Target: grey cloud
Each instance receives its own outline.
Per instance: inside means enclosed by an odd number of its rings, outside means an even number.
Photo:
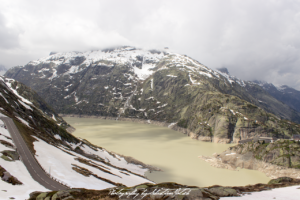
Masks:
[[[0,12],[0,48],[3,49],[9,49],[14,48],[19,46],[19,43],[18,32],[12,29],[7,27],[5,24],[5,20],[3,16]]]
[[[0,19],[0,38],[7,38],[8,43],[2,47],[15,47],[20,43],[21,47],[14,52],[1,50],[0,59],[11,58],[23,58],[6,61],[5,65],[10,66],[21,64],[26,64],[22,61],[49,55],[49,51],[65,51],[76,50],[81,51],[119,45],[133,45],[146,48],[162,48],[166,46],[173,51],[191,56],[211,68],[227,67],[232,75],[248,80],[258,79],[272,82],[276,84],[285,84],[300,89],[300,62],[299,58],[300,48],[300,2],[295,0],[201,0],[188,0],[184,1],[170,0],[154,0],[150,1],[128,0],[77,1],[56,1],[20,0],[5,13],[12,18],[5,18],[14,25],[14,29],[8,29]],[[16,33],[8,34],[11,30],[25,30],[19,36],[19,42]],[[9,12],[25,16],[21,19]]]

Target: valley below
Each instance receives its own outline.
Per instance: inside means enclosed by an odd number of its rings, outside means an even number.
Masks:
[[[235,144],[219,144],[208,142],[202,142],[197,140],[193,140],[181,133],[165,127],[156,126],[151,124],[142,124],[126,121],[107,120],[103,119],[92,118],[64,117],[64,120],[76,129],[73,135],[87,140],[96,145],[105,148],[106,150],[132,157],[144,163],[160,168],[163,171],[154,171],[145,173],[147,178],[157,183],[168,182],[175,182],[188,185],[192,185],[200,187],[205,187],[214,185],[233,186],[239,186],[260,183],[267,183],[270,179],[264,173],[254,170],[240,169],[236,171],[212,167],[206,162],[199,158],[200,155],[206,156],[210,156],[215,153],[220,153],[227,149]]]

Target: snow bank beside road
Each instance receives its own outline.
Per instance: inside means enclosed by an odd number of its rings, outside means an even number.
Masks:
[[[31,192],[38,191],[50,191],[44,187],[34,180],[33,180],[31,176],[24,165],[22,161],[18,160],[14,161],[7,161],[1,158],[0,159],[0,166],[1,166],[8,172],[13,176],[23,183],[23,185],[13,185],[1,180],[0,181],[0,200],[5,199],[5,200],[11,198],[9,197],[13,197],[17,200],[21,200],[28,199]],[[11,137],[8,131],[4,128],[3,124],[4,124],[2,120],[0,120],[0,139],[8,142],[12,144],[13,144],[12,140],[7,139]],[[14,149],[7,147],[0,143],[0,152],[6,150],[8,150],[13,151]],[[0,158],[2,155],[2,153],[0,153]]]
[[[140,176],[132,174],[127,171],[118,169],[101,162],[91,160],[93,163],[102,169],[109,171],[110,173],[104,171],[78,161],[76,158],[81,158],[86,160],[90,160],[83,156],[72,151],[68,151],[68,150],[64,148],[64,151],[61,149],[51,145],[47,143],[42,140],[35,137],[38,141],[34,143],[34,147],[36,151],[36,158],[40,164],[45,170],[50,171],[51,176],[73,188],[80,188],[95,189],[99,190],[114,187],[116,186],[112,184],[94,177],[95,176],[85,176],[79,173],[72,169],[75,165],[88,170],[99,177],[110,180],[115,183],[120,183],[129,187],[137,185],[145,182],[154,183]],[[67,152],[71,154],[65,153]]]

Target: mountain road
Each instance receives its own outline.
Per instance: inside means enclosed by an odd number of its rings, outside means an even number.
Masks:
[[[0,117],[0,118],[5,124],[8,129],[9,132],[16,147],[22,161],[26,167],[33,179],[42,185],[46,188],[50,190],[54,190],[55,191],[68,189],[69,188],[61,184],[49,177],[49,176],[41,167],[30,151],[19,131],[11,118],[5,117]]]

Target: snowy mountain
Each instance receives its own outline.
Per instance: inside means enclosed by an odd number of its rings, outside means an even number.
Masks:
[[[273,113],[291,118],[288,107],[272,97],[256,84],[244,81],[221,72],[212,70],[187,56],[154,50],[146,51],[125,47],[127,48],[108,49],[101,51],[87,52],[55,53],[46,58],[31,62],[27,65],[11,69],[7,74],[19,78],[36,90],[61,113],[86,114],[108,116],[119,118],[123,117],[147,120],[151,122],[155,120],[167,123],[172,128],[183,131],[198,139],[207,140],[213,139],[217,142],[238,140],[246,135],[261,134],[271,132],[279,136],[300,133],[299,125],[289,121],[279,119],[276,115],[266,112],[269,107],[262,103],[261,99],[271,99],[269,106],[279,106]],[[0,174],[3,180],[9,171],[11,182],[0,181],[1,193],[1,198],[9,198],[22,199],[28,198],[30,192],[38,190],[46,193],[37,192],[32,194],[32,199],[48,199],[63,194],[79,195],[83,198],[87,196],[97,198],[102,192],[88,189],[104,189],[119,186],[118,190],[147,182],[147,184],[135,187],[141,190],[145,188],[157,189],[157,187],[168,188],[184,188],[189,187],[173,183],[163,183],[157,186],[143,176],[146,171],[153,168],[144,164],[137,165],[129,162],[123,157],[91,144],[87,141],[76,138],[66,131],[70,126],[61,118],[32,90],[19,82],[9,78],[0,78],[0,108],[1,116],[6,116],[13,119],[34,156],[46,173],[54,179],[72,188],[87,188],[55,192],[50,191],[33,179],[19,158],[15,145],[12,141],[11,135],[0,120]],[[216,199],[222,196],[236,196],[241,191],[257,191],[256,187],[234,189],[213,186],[209,188],[195,188],[187,199],[205,198]],[[250,91],[257,95],[262,94],[259,99],[250,94]],[[263,186],[269,190],[269,185]],[[273,187],[279,187],[277,183]]]
[[[275,98],[280,101],[281,101],[289,106],[295,110],[299,112],[300,112],[300,91],[294,89],[286,85],[278,86],[276,86],[271,83],[269,83],[261,81],[253,81],[258,84],[266,91]]]
[[[66,114],[91,115],[120,118],[132,118],[142,120],[147,120],[150,124],[152,120],[169,124],[171,128],[181,131],[196,139],[223,143],[232,142],[258,134],[262,135],[291,136],[290,134],[299,132],[299,127],[294,123],[281,120],[285,119],[300,123],[300,114],[285,104],[279,101],[266,92],[262,87],[252,82],[244,81],[221,71],[211,69],[190,57],[167,51],[137,49],[133,47],[121,47],[95,51],[54,53],[44,58],[32,61],[25,65],[12,68],[4,75],[13,78],[32,88],[52,106],[56,112]]]
[[[0,77],[0,117],[8,117],[12,119],[29,149],[45,172],[49,176],[53,179],[68,186],[73,188],[102,189],[111,188],[117,186],[132,186],[147,182],[148,183],[154,183],[144,177],[144,173],[149,170],[150,166],[133,164],[126,161],[127,158],[108,151],[100,147],[90,144],[88,141],[79,139],[70,134],[65,130],[70,126],[46,105],[36,93],[29,88],[18,82],[12,79]],[[2,120],[0,120],[0,176],[3,178],[0,181],[0,199],[6,199],[10,198],[21,199],[29,198],[29,194],[34,191],[50,191],[35,180],[24,165],[24,157],[19,157],[20,148],[17,149],[11,134]]]

